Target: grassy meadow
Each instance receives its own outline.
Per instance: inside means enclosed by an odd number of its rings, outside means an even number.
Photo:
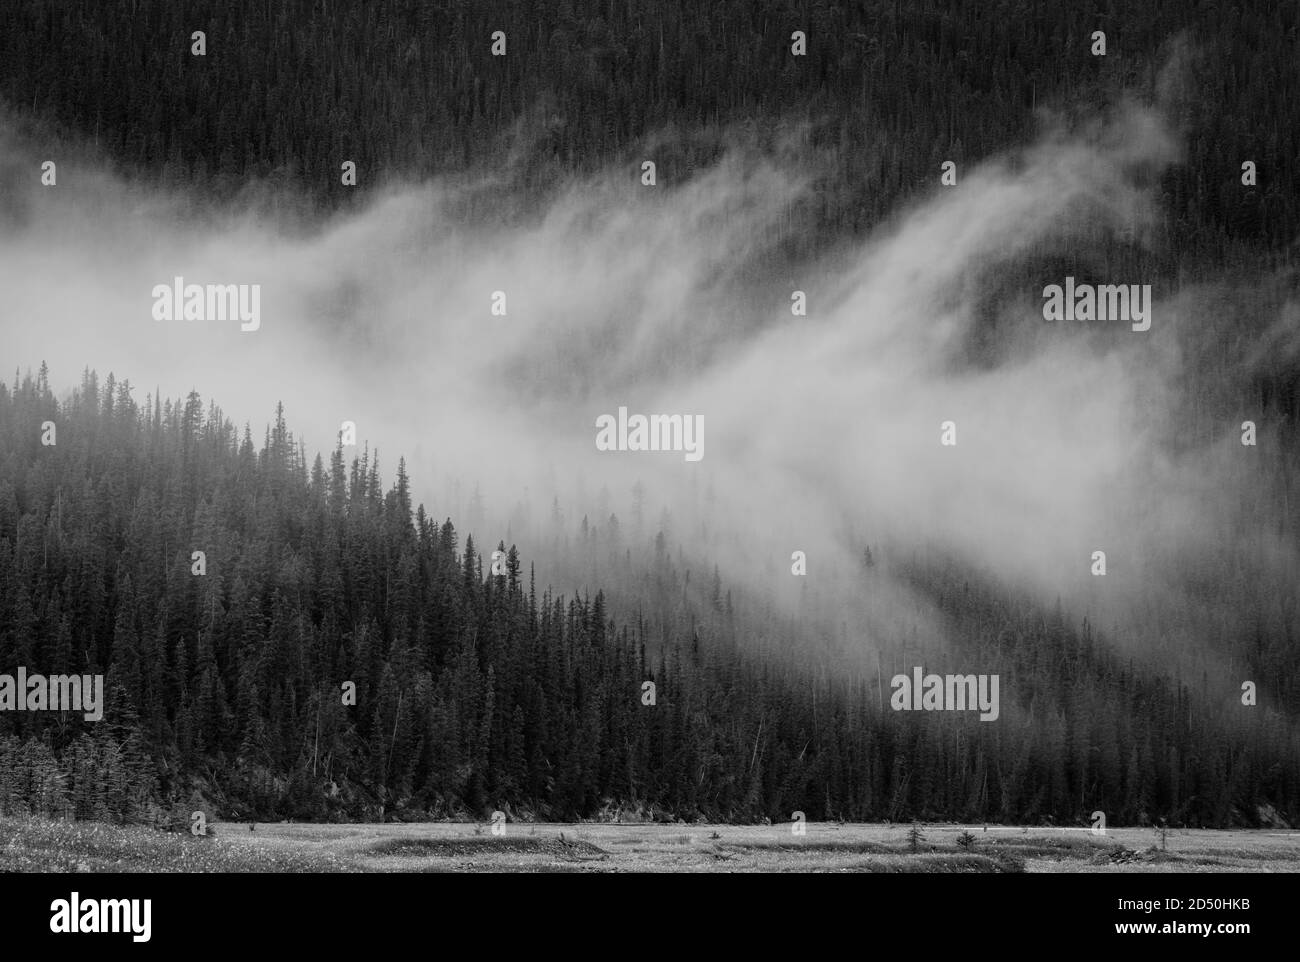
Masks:
[[[920,826],[924,839],[909,840],[909,825],[809,823],[803,836],[793,834],[790,824],[766,826],[580,823],[576,824],[509,823],[498,836],[489,824],[455,823],[368,824],[212,823],[205,838],[148,828],[20,817],[0,817],[0,872],[869,872],[894,873],[1079,872],[1099,873],[1300,872],[1300,833],[1277,830],[1171,830],[1163,840],[1152,828],[1109,829],[1103,837],[1082,829],[941,825]]]

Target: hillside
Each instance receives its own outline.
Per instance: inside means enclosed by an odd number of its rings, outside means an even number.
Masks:
[[[1232,714],[1209,678],[1177,685],[1109,652],[1093,631],[935,573],[917,574],[959,619],[984,663],[1004,676],[1001,723],[984,726],[973,713],[896,713],[866,672],[809,670],[809,662],[763,654],[758,620],[715,584],[712,604],[685,599],[679,612],[620,624],[609,615],[604,594],[569,599],[537,584],[516,549],[502,545],[504,573],[492,574],[491,550],[412,503],[403,461],[387,490],[371,454],[308,459],[279,412],[259,446],[193,393],[185,402],[135,401],[129,384],[86,372],[78,390],[57,401],[43,371],[0,388],[0,666],[106,674],[107,710],[99,727],[68,713],[0,712],[0,812],[159,820],[173,805],[230,818],[417,818],[490,813],[565,819],[626,813],[716,820],[841,819],[856,821],[920,818],[1083,824],[1098,809],[1115,825],[1163,819],[1192,826],[1256,824],[1265,805],[1292,823],[1300,816],[1295,724],[1271,711]],[[41,444],[44,421],[57,424],[56,444]],[[643,704],[643,682],[656,685],[655,704]],[[193,551],[204,551],[205,574],[195,574]],[[344,683],[355,682],[355,704],[345,704]]]

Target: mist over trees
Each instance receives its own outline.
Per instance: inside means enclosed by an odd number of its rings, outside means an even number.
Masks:
[[[938,818],[1083,824],[1095,809],[1117,825],[1168,817],[1173,824],[1220,826],[1297,815],[1296,729],[1274,713],[1239,707],[1207,677],[1173,684],[1109,652],[1092,632],[938,572],[918,572],[1005,687],[1002,719],[984,725],[973,712],[892,712],[887,679],[864,671],[828,670],[815,652],[780,654],[784,625],[738,604],[716,570],[690,590],[662,530],[644,529],[649,570],[618,573],[619,523],[558,522],[623,588],[635,582],[654,603],[635,621],[612,619],[603,593],[570,599],[538,584],[516,548],[499,543],[501,574],[492,574],[492,550],[412,504],[403,461],[386,489],[375,453],[308,459],[279,410],[258,445],[193,392],[186,400],[136,404],[129,384],[89,372],[64,404],[54,398],[44,369],[0,390],[0,664],[106,675],[105,727],[86,726],[75,713],[0,712],[0,810],[126,819],[153,818],[176,804],[243,818],[419,818],[506,812],[517,818],[641,817],[750,820]],[[58,424],[57,445],[41,445],[41,424]],[[205,552],[205,574],[194,574],[196,550]]]
[[[0,92],[13,107],[82,132],[123,165],[203,191],[230,196],[256,178],[296,188],[331,206],[355,198],[339,188],[341,162],[355,161],[362,187],[393,179],[502,167],[515,194],[540,200],[549,185],[618,160],[638,163],[649,145],[663,177],[681,180],[718,158],[730,134],[775,144],[804,124],[799,153],[834,158],[808,219],[787,226],[790,252],[825,243],[845,231],[865,231],[936,180],[945,159],[964,165],[1032,138],[1037,110],[1116,104],[1138,86],[1162,96],[1187,133],[1185,163],[1168,171],[1159,185],[1182,258],[1222,257],[1243,240],[1277,250],[1291,245],[1300,227],[1300,130],[1281,119],[1300,116],[1297,9],[1286,2],[1086,5],[1064,0],[951,0],[858,4],[622,4],[591,0],[543,0],[533,3],[402,0],[324,4],[311,0],[205,0],[183,4],[145,0],[25,0],[0,9]],[[1247,159],[1261,171],[1257,187],[1243,190],[1239,175]],[[492,57],[492,33],[506,33],[507,55]],[[790,56],[793,32],[807,36],[806,56]],[[1091,55],[1096,30],[1107,33],[1106,56]],[[194,31],[205,32],[206,55],[191,54]],[[474,216],[492,216],[495,195]]]

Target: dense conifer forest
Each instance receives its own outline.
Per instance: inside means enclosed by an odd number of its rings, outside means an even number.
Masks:
[[[868,672],[823,671],[763,648],[763,613],[741,611],[716,577],[698,597],[685,590],[662,531],[654,532],[654,567],[633,579],[680,601],[632,624],[611,619],[602,593],[574,599],[538,587],[526,559],[502,543],[504,574],[491,574],[490,551],[413,504],[403,462],[388,489],[368,450],[347,463],[341,447],[310,464],[279,411],[259,446],[198,397],[138,405],[128,384],[86,372],[79,390],[61,405],[42,371],[0,389],[0,664],[106,674],[106,721],[90,726],[72,713],[0,713],[0,810],[162,820],[173,805],[248,819],[481,817],[498,808],[517,818],[642,817],[745,820],[790,818],[867,820],[931,818],[1084,824],[1092,810],[1105,810],[1114,824],[1168,819],[1173,824],[1221,826],[1297,814],[1296,730],[1270,711],[1232,719],[1206,678],[1174,685],[1107,651],[1088,627],[997,598],[950,574],[917,573],[967,628],[968,642],[1017,695],[994,726],[964,712],[920,716],[891,711]],[[609,542],[583,518],[578,549],[603,556]],[[206,545],[206,575],[193,575],[192,549]],[[58,422],[58,444],[40,445],[41,424]],[[656,685],[655,704],[643,704],[643,682]],[[355,705],[343,704],[347,681],[355,682]]]
[[[1246,240],[1272,250],[1290,248],[1300,228],[1300,124],[1300,71],[1300,14],[1294,4],[1273,2],[1031,3],[1024,0],[929,0],[841,4],[721,2],[688,5],[572,0],[531,2],[252,0],[21,0],[0,9],[0,92],[12,107],[84,134],[120,163],[170,182],[230,196],[257,179],[295,187],[328,206],[358,197],[338,189],[340,162],[353,159],[372,186],[388,179],[503,167],[514,186],[540,204],[547,186],[618,159],[639,163],[648,143],[665,178],[684,179],[716,159],[730,135],[772,145],[798,132],[800,155],[833,158],[809,221],[788,224],[787,246],[796,249],[867,229],[933,182],[942,160],[969,163],[1029,139],[1041,108],[1069,114],[1078,103],[1114,104],[1137,89],[1163,97],[1187,134],[1186,161],[1168,172],[1161,187],[1179,260],[1222,257]],[[1249,159],[1268,172],[1254,189],[1241,191],[1240,164]],[[791,33],[807,35],[807,57],[790,58]],[[1089,54],[1094,30],[1107,32],[1107,56]],[[505,32],[508,56],[491,56],[492,33]],[[207,55],[191,56],[191,34],[205,31]]]

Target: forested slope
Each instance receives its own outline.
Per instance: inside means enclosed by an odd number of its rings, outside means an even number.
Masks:
[[[1184,258],[1220,256],[1241,240],[1288,249],[1300,229],[1300,114],[1300,12],[1293,3],[1227,2],[1074,3],[1069,0],[933,0],[857,3],[614,3],[603,0],[380,1],[372,3],[240,0],[20,0],[0,8],[0,93],[12,106],[90,138],[124,166],[204,191],[233,194],[258,177],[299,189],[329,206],[358,198],[340,187],[340,163],[356,161],[361,189],[391,178],[501,169],[510,174],[484,203],[498,203],[503,182],[539,203],[547,188],[574,174],[653,157],[665,182],[680,181],[717,158],[728,136],[748,136],[772,145],[802,126],[799,155],[830,160],[810,219],[788,224],[787,245],[804,249],[873,225],[918,191],[933,186],[944,159],[966,165],[1031,139],[1040,108],[1071,114],[1080,103],[1094,110],[1142,90],[1162,100],[1186,135],[1186,156],[1162,181],[1174,246]],[[1261,171],[1257,188],[1242,190],[1241,163],[1249,159]],[[506,56],[491,55],[494,30],[506,33]],[[793,32],[806,34],[806,56],[791,56]],[[206,33],[206,55],[191,55],[193,32]],[[1091,54],[1096,30],[1107,33],[1106,56]]]
[[[1224,710],[1235,698],[1162,680],[1108,652],[1091,631],[930,574],[930,585],[962,624],[981,665],[1002,673],[1003,715],[991,725],[969,712],[890,711],[888,680],[753,651],[758,622],[715,582],[699,604],[685,593],[679,610],[620,625],[607,616],[605,596],[566,598],[538,585],[513,546],[505,554],[505,574],[492,575],[490,552],[412,504],[403,464],[385,491],[376,456],[307,458],[279,413],[259,446],[193,393],[185,402],[134,401],[128,384],[88,373],[66,403],[55,400],[44,371],[0,389],[0,666],[107,674],[105,722],[87,725],[74,713],[0,712],[0,810],[151,819],[174,805],[235,817],[420,817],[491,812],[564,818],[638,812],[666,817],[863,819],[937,818],[1082,823],[1098,808],[1115,824],[1165,817],[1181,825],[1252,823],[1271,805],[1293,820],[1298,797],[1295,725],[1271,709]],[[41,444],[44,421],[57,424],[56,444]],[[206,574],[194,575],[193,551],[205,552]],[[655,704],[643,704],[643,682],[656,683]],[[344,683],[355,682],[355,704],[345,704]]]

